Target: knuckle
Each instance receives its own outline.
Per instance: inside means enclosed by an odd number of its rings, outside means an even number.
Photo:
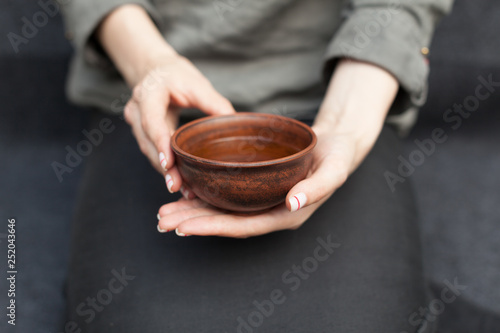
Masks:
[[[200,73],[199,82],[201,83],[206,86],[206,87],[210,89],[214,89],[213,85],[212,84],[208,78],[201,74]]]
[[[132,117],[133,112],[133,108],[130,102],[128,103],[127,103],[124,109],[124,117],[127,123],[130,124],[132,123],[133,115]]]
[[[176,59],[179,63],[181,65],[191,65],[191,62],[185,57],[181,55],[179,55]]]
[[[224,104],[225,106],[229,108],[230,107],[232,107],[232,103],[229,101],[230,100],[224,97],[223,96],[221,101],[223,105]]]
[[[338,174],[336,178],[336,180],[339,185],[345,183],[349,175],[347,168],[343,168]]]
[[[344,183],[347,179],[349,175],[349,167],[346,162],[336,160],[338,161],[330,161],[329,160],[328,165],[330,165],[330,170],[334,170],[333,172],[331,171],[327,173],[329,181],[330,182],[334,184],[332,185],[339,186]]]
[[[139,101],[142,94],[142,86],[140,83],[133,88],[132,98],[137,101]]]
[[[162,137],[160,136],[154,136],[152,140],[154,145],[157,147],[161,147],[162,141]]]
[[[164,133],[158,129],[160,128],[154,128],[150,125],[146,134],[155,147],[160,148],[164,146],[164,144],[168,143],[168,141],[166,140],[169,136],[167,131],[165,135],[161,134]]]
[[[169,214],[169,207],[168,209],[167,205],[162,205],[164,206],[161,206],[158,212],[161,216],[164,216]]]

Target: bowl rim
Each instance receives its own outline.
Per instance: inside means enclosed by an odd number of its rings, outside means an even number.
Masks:
[[[249,168],[282,164],[292,160],[298,159],[306,155],[312,151],[316,145],[317,141],[317,138],[315,133],[310,126],[296,119],[280,115],[254,112],[237,112],[236,114],[224,115],[216,115],[203,117],[189,122],[178,128],[171,137],[171,146],[175,154],[180,155],[189,160],[214,166],[229,167],[240,167]],[[306,130],[311,136],[311,142],[306,148],[294,154],[282,158],[255,162],[233,162],[221,161],[200,157],[189,153],[180,148],[176,141],[179,134],[188,128],[192,127],[204,122],[210,121],[213,119],[228,118],[232,118],[234,117],[243,117],[272,118],[276,118],[293,123]]]

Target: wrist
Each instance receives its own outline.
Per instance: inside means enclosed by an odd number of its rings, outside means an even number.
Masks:
[[[357,137],[362,138],[368,136],[373,132],[377,136],[397,93],[399,85],[395,77],[385,70],[375,65],[355,60],[340,60],[334,72],[316,119],[315,124],[320,130],[340,131],[346,133],[351,133]]]
[[[158,45],[142,52],[137,56],[136,60],[130,63],[130,67],[128,70],[128,74],[126,79],[130,86],[135,86],[142,80],[151,72],[163,64],[169,63],[175,61],[181,57],[167,44],[164,45]]]
[[[148,14],[142,6],[134,5],[124,5],[117,8],[104,19],[96,32],[97,37],[101,44],[115,64],[117,68],[130,86],[134,86],[162,59],[178,56],[176,52],[165,40]]]

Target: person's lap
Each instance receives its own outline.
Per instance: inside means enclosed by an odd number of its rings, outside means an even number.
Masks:
[[[80,192],[80,198],[74,221],[73,242],[68,285],[68,320],[86,332],[286,332],[387,332],[416,331],[408,322],[409,315],[426,304],[422,272],[418,228],[412,194],[408,183],[399,184],[397,191],[392,194],[382,174],[388,169],[395,169],[400,148],[399,141],[391,129],[386,127],[369,157],[339,190],[297,231],[284,231],[242,240],[216,237],[177,237],[175,233],[159,234],[156,228],[156,214],[160,205],[179,197],[169,194],[161,178],[141,154],[126,124],[117,118],[112,118],[116,129],[106,137],[88,158]],[[94,116],[94,125],[103,116]]]

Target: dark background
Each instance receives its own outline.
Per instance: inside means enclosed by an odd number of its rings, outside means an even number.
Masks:
[[[439,27],[432,45],[430,59],[431,68],[429,101],[421,111],[417,126],[406,140],[407,156],[417,148],[413,140],[430,138],[433,128],[443,128],[449,140],[437,145],[436,149],[410,177],[414,184],[420,212],[426,274],[435,296],[439,299],[444,280],[455,280],[468,288],[438,316],[440,332],[500,332],[500,156],[499,151],[500,91],[480,103],[480,107],[455,130],[443,121],[443,113],[455,104],[461,104],[467,96],[474,94],[480,76],[492,75],[494,81],[500,81],[500,2],[484,0],[458,0],[451,16],[446,18]],[[64,83],[72,47],[65,38],[60,15],[50,19],[27,44],[21,44],[19,53],[15,53],[7,37],[8,32],[21,33],[22,17],[30,18],[40,9],[36,1],[18,0],[1,0],[0,9],[0,253],[6,253],[7,218],[17,218],[17,324],[15,328],[8,325],[2,310],[0,332],[58,332],[64,319],[64,285],[69,246],[68,242],[72,209],[83,164],[64,176],[64,181],[60,184],[51,167],[53,161],[63,162],[66,154],[65,145],[73,147],[83,138],[82,130],[88,129],[86,111],[70,105],[64,96]],[[6,279],[0,278],[0,308],[6,308]],[[6,260],[0,259],[0,272],[6,272]]]

